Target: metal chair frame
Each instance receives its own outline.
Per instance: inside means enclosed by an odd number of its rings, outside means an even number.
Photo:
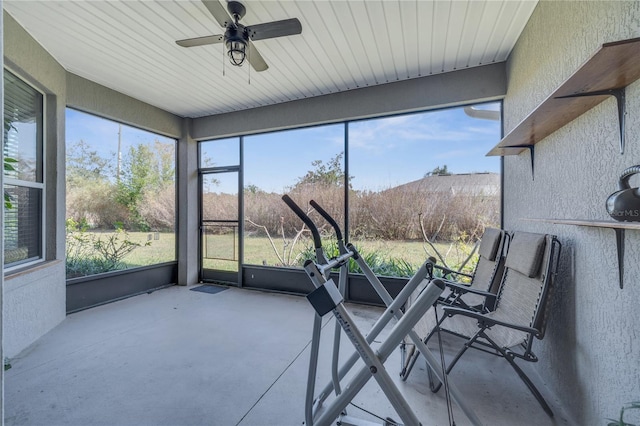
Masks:
[[[534,337],[540,340],[544,337],[549,310],[549,299],[553,289],[562,246],[555,236],[546,235],[547,244],[551,244],[546,258],[541,265],[543,278],[540,292],[530,326],[526,326],[510,323],[493,318],[485,313],[448,305],[443,308],[448,319],[460,315],[477,320],[478,330],[473,336],[468,336],[442,326],[442,319],[425,340],[425,344],[436,332],[441,331],[467,340],[446,368],[445,374],[449,374],[465,352],[471,348],[504,358],[512,367],[531,392],[548,415],[553,418],[553,412],[540,392],[526,374],[515,362],[516,358],[531,362],[537,362],[538,358],[532,351]],[[486,332],[493,327],[504,327],[524,332],[527,336],[522,343],[512,347],[503,347],[497,343]],[[508,270],[505,270],[502,284],[498,293],[496,310],[500,308],[500,299],[505,287],[508,283]],[[443,383],[435,383],[429,367],[428,367],[430,387],[433,392],[437,392]],[[519,353],[511,348],[521,348]]]
[[[443,272],[443,280],[449,291],[449,293],[439,298],[436,304],[441,306],[460,307],[466,309],[485,313],[493,310],[499,287],[496,286],[494,292],[489,291],[494,287],[494,283],[501,282],[506,254],[510,237],[508,232],[501,230],[499,246],[498,246],[494,261],[493,269],[485,290],[481,290],[474,286],[476,282],[477,265],[473,274],[469,274],[454,270],[438,265],[434,265],[433,267]],[[402,364],[400,376],[403,381],[406,381],[412,370],[420,354],[415,350],[415,346],[411,346],[411,349],[407,350],[405,346],[412,345],[404,340],[401,345],[401,350],[402,354],[401,359]],[[475,305],[471,306],[465,302],[464,295],[469,293],[483,297],[483,303],[479,305]],[[447,315],[442,315],[438,320],[435,328],[422,340],[426,343],[437,328],[447,319]],[[451,279],[454,276],[464,276],[472,279],[470,284],[462,284]]]

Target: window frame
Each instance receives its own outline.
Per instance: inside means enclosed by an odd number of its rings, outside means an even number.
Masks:
[[[36,141],[36,150],[40,149],[41,163],[41,169],[42,182],[28,181],[5,176],[3,170],[3,192],[7,185],[40,190],[41,194],[40,217],[40,238],[39,257],[15,262],[8,265],[4,265],[4,255],[6,251],[6,245],[4,244],[5,234],[4,230],[5,224],[3,220],[3,271],[5,275],[37,265],[46,261],[47,257],[46,250],[46,241],[47,231],[46,227],[47,197],[47,158],[46,154],[47,150],[47,94],[32,83],[26,78],[18,72],[5,65],[4,72],[8,72],[35,91],[41,95],[41,107],[39,112],[41,119],[41,127],[37,134],[41,141]],[[3,145],[3,163],[5,157]]]
[[[179,262],[179,256],[178,244],[179,240],[179,220],[180,214],[178,206],[179,176],[179,159],[178,155],[180,138],[174,135],[168,134],[155,129],[151,129],[132,123],[127,122],[122,119],[114,118],[104,114],[103,112],[80,108],[67,104],[65,107],[65,116],[66,118],[69,110],[89,116],[93,118],[107,121],[136,131],[140,131],[170,140],[173,148],[173,156],[174,174],[173,179],[174,195],[173,199],[174,205],[174,219],[173,232],[175,241],[173,249],[173,260],[166,260],[150,264],[85,275],[70,278],[68,276],[66,281],[73,280],[78,282],[95,280],[95,276],[101,276],[118,275],[124,273],[134,273],[140,269],[159,267],[159,266]],[[67,150],[72,143],[65,143],[65,159],[64,163],[65,177],[65,184],[68,177],[67,172]],[[68,131],[69,121],[65,120],[65,130],[68,138]],[[65,191],[65,208],[68,201],[69,192]],[[66,244],[68,234],[66,229],[63,235]],[[68,219],[65,212],[65,220]],[[152,233],[156,231],[150,231],[147,233]],[[126,228],[125,232],[130,232]]]
[[[453,110],[461,110],[467,106],[478,106],[498,104],[500,113],[499,124],[499,136],[503,137],[503,116],[504,104],[502,100],[488,100],[475,102],[466,102],[460,105],[455,105],[412,111],[397,112],[362,118],[348,119],[335,122],[325,122],[291,127],[287,128],[249,133],[241,133],[228,136],[198,139],[198,170],[200,174],[217,168],[215,167],[202,167],[202,145],[206,143],[234,139],[241,141],[241,151],[246,150],[244,138],[327,126],[338,125],[344,125],[344,147],[343,170],[345,182],[344,187],[344,223],[342,224],[345,242],[352,238],[350,226],[350,215],[351,211],[350,204],[350,165],[352,164],[351,125],[376,120]],[[504,177],[503,162],[500,157],[499,162],[500,188],[498,193],[499,199],[499,221],[501,227],[504,220],[504,208],[502,195],[504,184]],[[284,270],[289,268],[281,266],[258,265],[247,263],[243,251],[240,257],[240,269],[247,268],[270,268]],[[241,180],[245,181],[246,165],[244,153],[240,153],[240,170]],[[244,223],[245,208],[241,208],[240,223]],[[242,232],[240,245],[243,246],[245,242],[245,236]],[[243,190],[242,200],[243,205],[246,194]],[[202,263],[200,269],[200,278],[203,279],[202,270]],[[205,277],[205,281],[211,279]],[[241,190],[245,189],[243,184]],[[240,284],[242,279],[241,275]]]

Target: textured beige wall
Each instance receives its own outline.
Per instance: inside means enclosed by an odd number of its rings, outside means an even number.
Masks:
[[[555,392],[578,425],[606,424],[605,419],[618,417],[622,403],[640,400],[640,231],[628,231],[626,237],[625,289],[618,288],[615,236],[613,230],[527,222],[524,218],[609,219],[603,204],[608,196],[617,189],[617,181],[621,171],[632,165],[640,164],[640,80],[627,88],[627,147],[624,155],[620,155],[616,102],[611,98],[565,126],[536,145],[535,181],[531,177],[529,153],[504,158],[504,221],[506,229],[553,233],[559,236],[564,247],[547,337],[537,347],[540,361],[536,368],[547,385]],[[504,123],[506,134],[581,66],[603,43],[640,37],[640,1],[600,1],[596,2],[542,1],[537,7],[508,61],[508,89],[504,104]],[[640,186],[640,177],[632,179],[633,186]]]

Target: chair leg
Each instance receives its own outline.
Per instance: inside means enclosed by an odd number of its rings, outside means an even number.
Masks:
[[[401,368],[400,377],[402,381],[406,381],[419,355],[418,351],[416,351],[414,345],[407,353],[406,349],[401,356],[401,363],[402,361]]]
[[[445,376],[449,374],[455,365],[466,351],[472,346],[479,336],[482,330],[480,330],[470,339],[466,342],[451,362],[446,368],[444,372]],[[430,389],[433,393],[437,393],[442,386],[442,382],[438,380],[438,385],[434,384],[433,378],[437,379],[427,364],[427,369]]]
[[[537,400],[544,410],[550,417],[554,417],[554,414],[542,395],[533,383],[519,366],[515,362],[512,356],[504,353],[505,358],[514,369],[518,375],[528,388]]]
[[[434,393],[438,392],[442,384],[437,378],[428,364],[426,366],[430,390]],[[437,386],[435,383],[436,379],[438,381]]]
[[[505,350],[506,349],[501,348],[492,340],[485,334],[483,332],[483,338],[490,342],[491,344],[502,356],[512,367],[516,372],[520,378],[525,384],[544,410],[550,417],[554,417],[553,412],[547,403],[542,395],[537,388],[524,372],[516,363],[514,357]]]
[[[402,367],[400,375],[402,381],[406,381],[419,356],[420,356],[420,352],[413,345],[409,352],[409,357],[401,357],[404,363],[401,367]],[[438,322],[427,336],[423,340],[424,343],[427,344],[429,340],[446,317],[447,316],[443,316]],[[404,360],[404,359],[408,360],[405,363]],[[402,353],[402,346],[401,351]]]
[[[419,356],[419,352],[414,350],[409,352],[409,354],[406,358],[406,362],[401,371],[400,376],[402,381],[406,381],[413,368],[415,363]]]

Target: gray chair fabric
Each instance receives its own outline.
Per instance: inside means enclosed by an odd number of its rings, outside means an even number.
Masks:
[[[537,276],[544,251],[546,239],[546,235],[523,232],[517,232],[514,236],[510,244],[509,253],[507,257],[506,264],[506,268],[517,270],[531,279]]]
[[[465,286],[467,288],[496,294],[498,290],[504,268],[504,256],[509,238],[508,234],[503,230],[492,228],[485,228],[478,251],[479,258],[470,283]],[[439,319],[444,316],[443,306],[477,306],[484,310],[486,296],[468,292],[460,295],[449,287],[444,293],[436,308]],[[433,310],[429,310],[427,314],[414,326],[414,330],[422,339],[426,338],[437,323]],[[405,380],[410,372],[412,363],[416,361],[410,359],[418,354],[412,349],[406,353],[403,365],[408,369],[403,377]],[[429,282],[425,281],[419,285],[415,292],[411,295],[407,303],[407,310]],[[453,281],[443,280],[448,284]],[[487,308],[493,308],[492,303]]]
[[[468,287],[474,289],[491,292],[494,294],[497,292],[502,275],[504,260],[502,256],[504,256],[503,249],[505,246],[508,237],[505,231],[493,228],[486,228],[483,234],[478,252],[479,256],[477,264]],[[484,297],[470,293],[464,294],[464,301],[468,306],[480,305],[484,303]]]
[[[486,228],[481,239],[481,243],[479,249],[479,255],[489,261],[495,261],[503,236],[503,231],[498,229],[492,228]]]
[[[467,341],[448,366],[449,371],[468,348],[473,348],[492,351],[509,362],[548,414],[553,415],[547,403],[531,381],[515,362],[516,358],[532,361],[538,361],[532,350],[533,338],[542,339],[545,333],[550,298],[554,287],[554,281],[560,253],[560,244],[555,236],[520,232],[515,232],[512,237],[505,263],[505,269],[497,298],[497,305],[493,311],[484,313],[452,307],[443,307],[444,311],[448,316],[441,326],[432,328],[426,341],[438,330],[462,337]],[[433,316],[428,311],[425,317]]]

